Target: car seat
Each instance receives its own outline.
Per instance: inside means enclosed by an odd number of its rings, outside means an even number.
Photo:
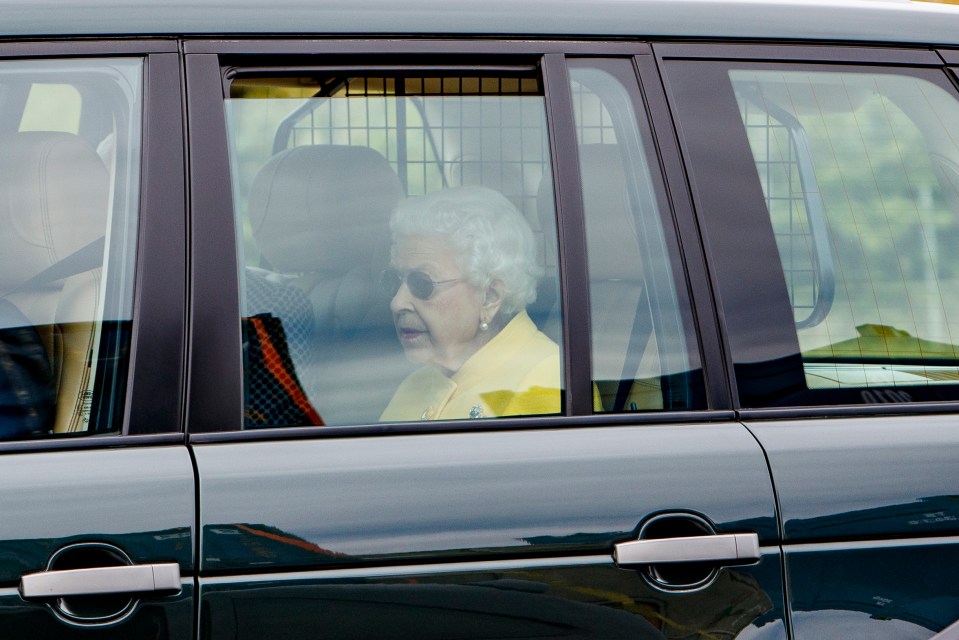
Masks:
[[[67,133],[43,132],[25,132],[5,135],[0,141],[0,295],[12,303],[39,332],[51,363],[56,397],[56,417],[52,429],[55,433],[87,430],[91,406],[90,385],[91,363],[96,361],[95,343],[102,260],[102,253],[78,273],[65,277],[40,277],[104,236],[109,204],[109,176],[105,166],[93,147],[78,136]]]
[[[275,303],[278,295],[290,296],[284,288],[292,286],[303,292],[312,313],[306,344],[298,342],[296,328],[286,331],[291,337],[290,350],[301,381],[326,424],[375,422],[408,368],[402,358],[388,306],[389,301],[379,294],[376,279],[389,262],[389,217],[403,193],[398,176],[383,156],[371,148],[334,145],[312,145],[291,148],[272,157],[255,176],[249,194],[249,221],[261,261],[259,269],[248,269],[248,277],[269,281],[274,286],[247,286],[248,304],[247,313],[269,311],[289,322],[297,305]],[[399,368],[392,376],[386,372]]]

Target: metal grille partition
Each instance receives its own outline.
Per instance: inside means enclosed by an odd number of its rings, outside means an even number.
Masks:
[[[298,80],[297,95],[310,98],[278,124],[273,144],[273,154],[294,146],[327,144],[363,146],[375,149],[392,163],[408,195],[419,195],[450,186],[481,184],[501,191],[520,208],[537,228],[535,197],[544,175],[548,175],[548,151],[545,130],[536,126],[542,116],[542,88],[539,78],[530,73],[514,75],[449,75],[445,74],[330,76]],[[234,94],[242,91],[242,82],[234,85]],[[517,100],[528,95],[536,100]]]
[[[824,208],[812,164],[812,158],[805,131],[799,121],[789,113],[763,98],[758,90],[748,86],[739,88],[739,104],[772,223],[798,328],[814,326],[822,321],[829,312],[835,289],[835,280]]]

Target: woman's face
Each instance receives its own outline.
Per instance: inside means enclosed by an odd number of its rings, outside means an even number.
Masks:
[[[397,334],[408,359],[416,363],[436,365],[451,372],[457,371],[467,359],[489,340],[491,331],[481,331],[479,326],[482,321],[490,322],[499,305],[491,306],[486,292],[465,280],[445,239],[431,236],[415,236],[399,239],[395,244],[392,266],[404,279],[390,303]],[[436,284],[430,297],[424,301],[412,294],[405,278],[411,271],[420,271],[428,275]]]

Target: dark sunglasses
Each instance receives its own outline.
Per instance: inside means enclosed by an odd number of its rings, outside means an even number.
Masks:
[[[433,280],[429,274],[419,270],[413,270],[404,275],[394,269],[387,269],[382,272],[380,278],[380,287],[384,294],[390,298],[394,297],[405,281],[410,292],[413,296],[421,300],[428,300],[433,294],[437,285],[456,282],[460,279],[450,279],[438,281]]]

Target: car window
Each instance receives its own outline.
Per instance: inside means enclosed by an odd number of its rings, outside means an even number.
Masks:
[[[582,180],[589,271],[593,381],[598,397],[595,410],[618,412],[702,408],[704,396],[688,302],[683,291],[677,289],[673,264],[677,255],[675,244],[668,243],[657,190],[646,159],[648,144],[636,118],[635,74],[629,61],[579,61],[573,62],[570,70]]]
[[[226,104],[239,244],[244,366],[244,426],[344,425],[415,420],[473,419],[558,413],[562,410],[560,337],[553,329],[560,319],[554,213],[542,83],[534,68],[510,70],[319,71],[308,73],[235,72]]]
[[[133,295],[133,264],[138,194],[142,61],[137,59],[84,60],[0,61],[0,192],[0,385],[0,437],[7,438],[113,431],[121,429]]]
[[[959,302],[952,294],[959,276],[959,254],[950,249],[959,235],[959,137],[953,123],[959,121],[959,104],[947,91],[926,80],[890,73],[863,73],[731,70],[731,78],[773,226],[796,325],[806,385],[810,389],[861,388],[864,401],[899,402],[912,399],[911,388],[959,384]]]

